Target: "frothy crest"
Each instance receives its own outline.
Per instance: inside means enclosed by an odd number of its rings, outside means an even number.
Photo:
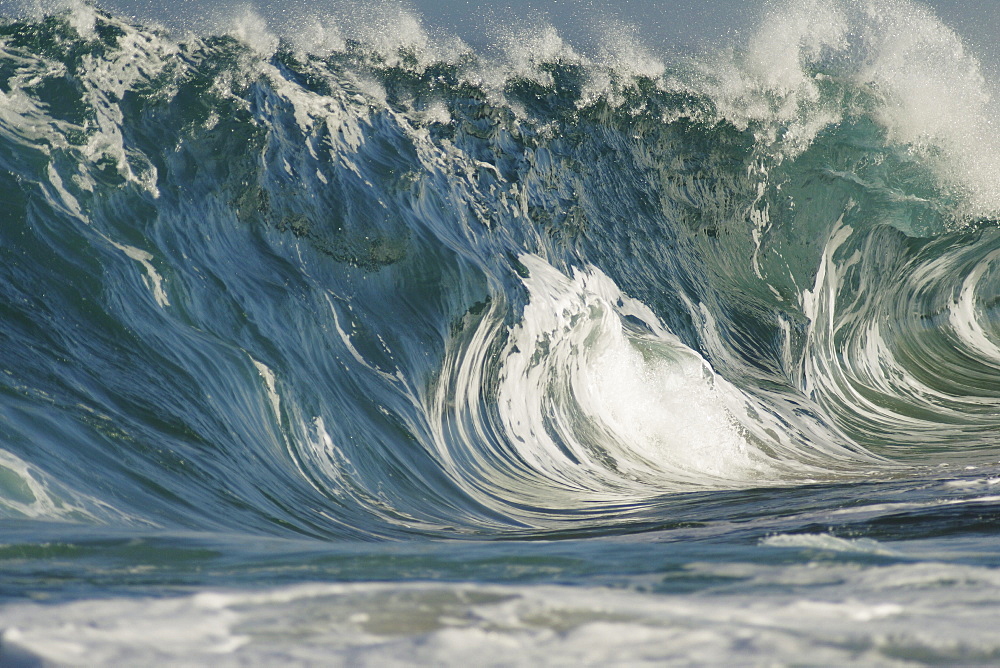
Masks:
[[[234,17],[233,26],[228,33],[249,46],[255,51],[265,57],[273,55],[279,46],[279,39],[268,27],[266,20],[249,6],[241,9],[239,14]]]
[[[884,0],[874,0],[865,6],[865,15],[881,41],[859,73],[859,78],[881,93],[883,104],[878,115],[892,141],[910,146],[914,151],[931,160],[944,184],[964,198],[970,215],[990,215],[1000,209],[1000,147],[997,104],[991,97],[978,60],[966,51],[959,36],[940,22],[930,11],[915,5],[900,5]]]
[[[729,55],[703,63],[704,85],[723,116],[740,127],[753,127],[761,140],[776,147],[777,158],[794,157],[807,148],[820,131],[856,116],[870,116],[884,128],[888,141],[927,163],[936,174],[943,189],[958,201],[961,215],[985,216],[1000,210],[1000,140],[997,136],[998,110],[982,74],[979,60],[965,49],[959,36],[925,7],[905,0],[844,0],[822,3],[811,0],[793,0],[772,3],[746,44]]]
[[[626,478],[650,483],[683,481],[707,484],[756,478],[767,470],[726,406],[738,403],[732,392],[695,353],[666,331],[647,307],[621,294],[613,282],[597,269],[567,278],[535,256],[521,258],[532,274],[526,281],[532,297],[521,324],[512,331],[510,352],[504,364],[500,393],[501,411],[512,442],[529,444],[522,456],[542,452],[554,455],[554,471],[565,472],[574,458],[595,469],[605,468]],[[642,323],[643,337],[629,336],[624,322]],[[557,453],[568,451],[573,454],[563,463]]]
[[[767,153],[779,162],[802,154],[825,129],[863,117],[880,124],[889,143],[929,167],[959,218],[992,216],[1000,212],[1000,115],[976,57],[968,52],[959,36],[926,7],[911,0],[774,0],[766,4],[756,27],[743,42],[715,49],[715,56],[695,56],[669,66],[643,43],[638,29],[615,19],[601,19],[595,49],[580,50],[547,21],[494,15],[488,27],[497,52],[477,54],[459,38],[434,29],[411,6],[392,0],[372,3],[330,0],[308,9],[261,9],[249,4],[218,4],[186,21],[197,32],[232,35],[266,59],[284,44],[302,54],[324,57],[353,50],[378,67],[424,68],[436,62],[459,67],[462,80],[482,89],[496,104],[508,104],[519,117],[526,113],[504,94],[513,79],[527,79],[546,87],[554,85],[553,67],[571,65],[582,69],[585,82],[575,103],[583,108],[603,99],[615,106],[622,104],[635,78],[655,79],[661,89],[709,99],[721,118],[755,133]],[[39,0],[13,3],[23,14],[36,15],[61,11],[84,39],[94,38],[95,7],[79,0]]]

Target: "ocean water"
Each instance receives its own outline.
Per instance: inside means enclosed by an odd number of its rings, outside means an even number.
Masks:
[[[144,665],[915,665],[1000,663],[1000,151],[995,34],[1000,16],[992,5],[901,0],[796,0],[751,4],[715,0],[693,8],[534,2],[487,10],[485,5],[357,2],[259,7],[203,1],[162,7],[71,2],[2,5],[0,51],[0,664],[5,666]]]

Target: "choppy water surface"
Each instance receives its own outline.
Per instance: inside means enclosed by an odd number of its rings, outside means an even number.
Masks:
[[[0,28],[0,662],[16,665],[342,663],[526,664],[695,663],[892,665],[999,662],[1000,500],[1000,143],[992,73],[928,7],[902,0],[796,1],[767,5],[752,29],[685,56],[645,47],[617,22],[584,50],[542,22],[498,31],[492,45],[473,47],[388,4],[272,21],[243,8],[196,32],[170,30],[80,4],[11,14]]]

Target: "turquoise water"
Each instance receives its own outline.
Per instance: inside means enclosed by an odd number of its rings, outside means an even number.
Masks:
[[[682,663],[907,665],[997,662],[1000,379],[998,140],[991,68],[930,8],[906,1],[801,2],[776,3],[700,32],[697,50],[660,48],[613,17],[575,42],[547,20],[509,21],[481,45],[390,5],[347,5],[281,17],[223,9],[191,30],[78,4],[10,13],[0,29],[0,537],[0,658],[5,665],[522,664]]]

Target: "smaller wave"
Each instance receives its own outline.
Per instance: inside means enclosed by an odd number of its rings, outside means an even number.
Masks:
[[[115,519],[119,520],[128,519],[107,504],[96,499],[86,497],[70,490],[37,467],[0,448],[0,519],[14,518],[21,519],[26,518],[90,523]]]
[[[1000,337],[995,322],[995,300],[1000,239],[995,229],[960,231],[917,245],[915,251],[901,250],[907,239],[897,231],[885,227],[866,234],[842,220],[829,236],[813,289],[802,291],[802,308],[810,322],[798,381],[805,394],[820,405],[843,439],[900,461],[930,461],[941,452],[952,458],[993,456],[1000,387],[996,380],[1000,362]],[[855,221],[865,216],[851,205],[845,215]]]
[[[856,539],[844,539],[828,534],[777,534],[766,538],[761,541],[761,545],[769,547],[786,548],[801,548],[836,552],[859,553],[892,556],[899,556],[899,553],[889,550],[873,539],[862,538]]]

